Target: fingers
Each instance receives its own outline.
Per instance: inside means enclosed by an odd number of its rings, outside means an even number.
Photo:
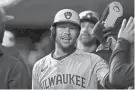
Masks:
[[[134,19],[133,19],[129,27],[130,28],[126,30],[130,30],[128,31],[130,32],[134,31]]]
[[[120,29],[118,35],[118,39],[120,37],[123,30],[125,29],[127,21],[126,19],[123,19],[123,21]]]
[[[132,22],[129,28],[129,32],[134,30],[134,22]]]
[[[104,29],[105,28],[103,23],[99,21],[95,24],[97,25],[102,29]]]
[[[23,0],[1,0],[0,2],[0,6],[5,8],[6,7],[14,6],[15,5],[21,2],[21,1],[25,1]]]
[[[104,25],[98,21],[94,27],[93,28],[91,32],[91,34],[94,34],[98,32],[102,32],[103,28],[104,30]]]
[[[121,30],[123,30],[126,26],[127,21],[128,20],[124,19],[121,26]]]
[[[135,29],[134,26],[135,28],[135,19],[134,17],[131,27],[130,25],[130,29],[131,35],[134,35],[135,31],[134,33]]]
[[[132,22],[133,24],[133,17],[130,17],[127,23],[126,28],[128,29],[131,25]]]

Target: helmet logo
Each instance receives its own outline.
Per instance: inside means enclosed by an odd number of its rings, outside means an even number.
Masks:
[[[120,10],[121,9],[117,6],[114,6],[113,9],[114,11],[119,12]]]
[[[70,19],[72,15],[72,13],[70,12],[65,12],[64,14],[66,19]]]
[[[88,13],[86,16],[87,18],[91,18],[92,17],[92,13]]]

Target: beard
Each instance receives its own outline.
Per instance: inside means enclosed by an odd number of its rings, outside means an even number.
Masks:
[[[73,50],[76,48],[76,42],[75,41],[72,43],[68,45],[63,45],[60,41],[56,39],[55,42],[55,44],[58,44],[56,45],[64,51],[68,51]]]
[[[79,39],[80,42],[86,46],[88,46],[93,45],[96,40],[96,37],[90,35],[89,38],[85,39],[80,36]]]

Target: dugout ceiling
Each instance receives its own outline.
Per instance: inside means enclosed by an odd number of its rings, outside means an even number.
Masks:
[[[103,11],[107,5],[109,3],[115,0],[25,0],[25,2],[19,4],[11,8],[7,9],[6,8],[7,13],[15,16],[15,19],[7,23],[7,26],[10,28],[15,28],[13,27],[22,28],[42,28],[47,27],[53,22],[53,18],[57,11],[64,8],[70,8],[76,10],[78,13],[84,10],[92,10],[96,11],[101,15]],[[123,5],[124,11],[124,17],[128,17],[127,18],[132,15],[133,17],[134,11],[134,0],[116,0],[114,1],[118,1]]]

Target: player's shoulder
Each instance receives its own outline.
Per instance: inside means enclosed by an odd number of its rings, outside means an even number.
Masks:
[[[48,60],[46,59],[51,57],[51,54],[50,54],[46,56],[45,56],[39,60],[34,64],[33,71],[38,71],[36,70],[40,71],[38,70],[42,68],[43,67],[44,67]]]
[[[80,55],[78,56],[83,57],[87,59],[87,61],[89,57],[90,60],[94,60],[94,61],[102,59],[100,56],[94,53],[84,52],[85,51],[76,50],[76,55]]]
[[[92,57],[96,57],[99,58],[100,56],[94,53],[84,52],[85,51],[76,50],[76,54],[82,56]]]

